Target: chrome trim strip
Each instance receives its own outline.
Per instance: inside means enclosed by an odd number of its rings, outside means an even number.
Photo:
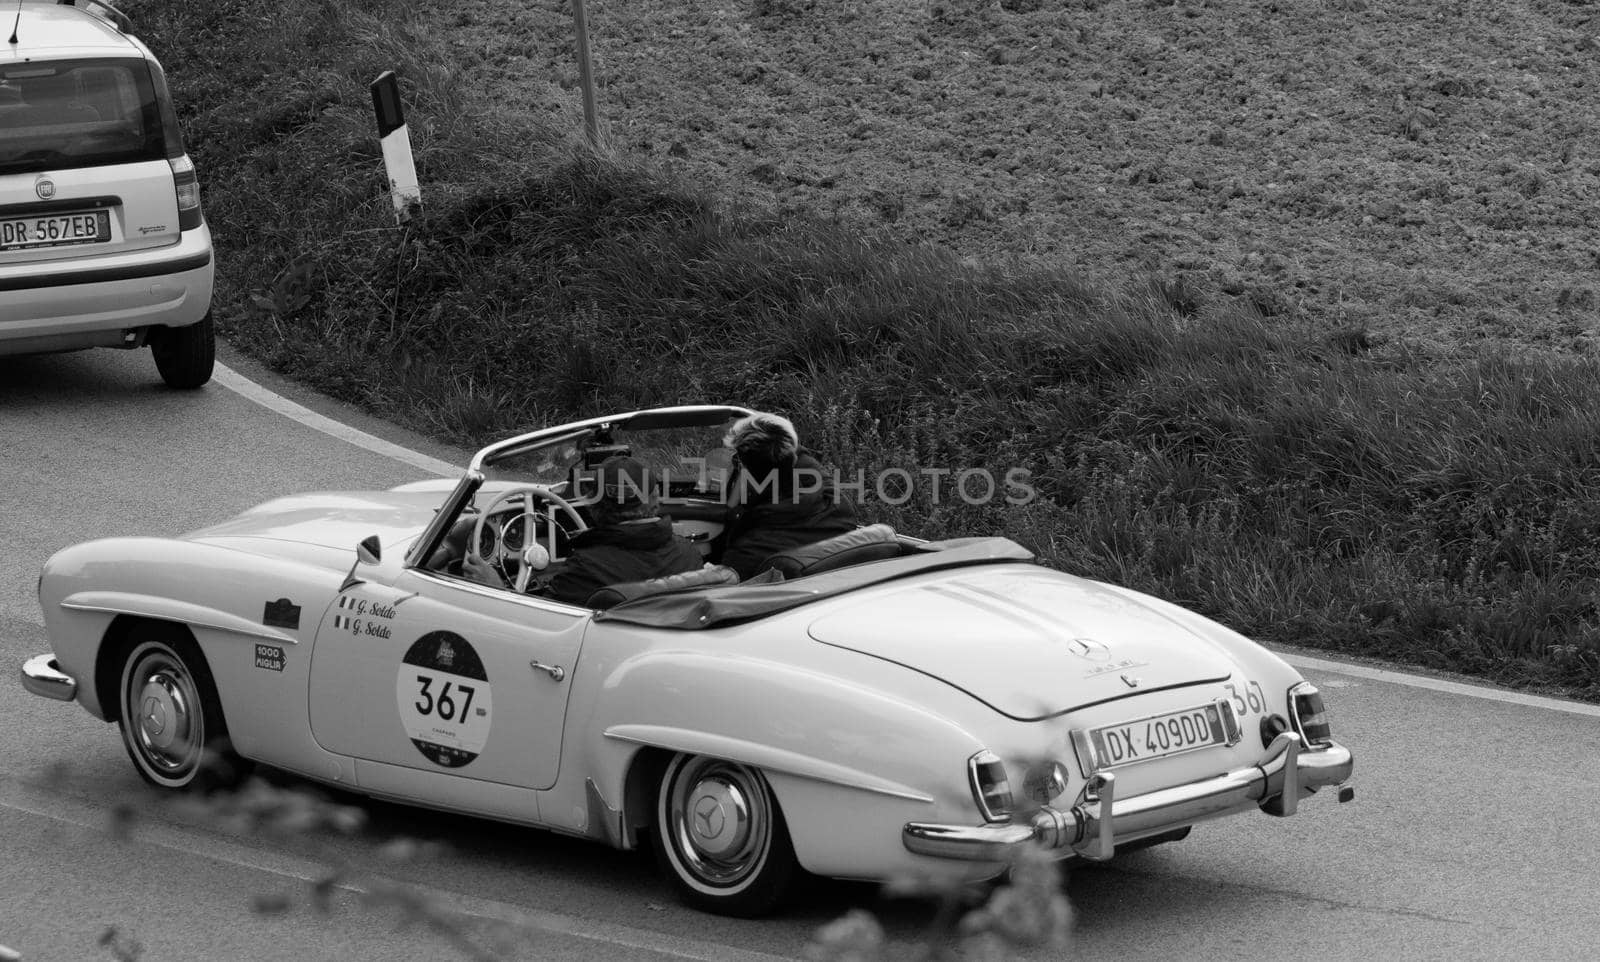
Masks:
[[[52,652],[32,657],[25,662],[20,673],[23,686],[30,693],[55,700],[70,701],[76,696],[77,680],[61,670]]]
[[[933,797],[891,780],[810,755],[730,736],[671,726],[634,723],[624,723],[606,727],[601,734],[608,739],[671,751],[710,756],[759,768],[770,776],[778,775],[835,785],[921,804],[933,804]],[[988,828],[1005,827],[1002,823]]]
[[[1065,855],[1078,855],[1092,860],[1112,857],[1115,838],[1136,838],[1257,805],[1272,814],[1293,814],[1300,797],[1318,788],[1346,782],[1353,770],[1352,752],[1336,742],[1318,750],[1302,751],[1299,736],[1287,731],[1276,738],[1260,763],[1193,783],[1122,799],[1114,798],[1111,781],[1086,787],[1080,801],[1067,811],[1045,807],[1027,824],[971,826],[908,822],[902,830],[902,843],[911,852],[935,857],[979,861],[1004,861],[1019,844],[1032,841]]]
[[[62,609],[118,615],[130,615],[183,624],[190,626],[270,640],[279,644],[298,645],[298,639],[281,631],[254,624],[227,613],[183,602],[175,602],[170,599],[156,599],[168,603],[164,611],[160,606],[138,605],[126,600],[141,597],[109,592],[82,592],[58,603]],[[72,601],[76,597],[100,597],[107,599],[103,602]]]
[[[745,408],[726,405],[687,405],[682,406],[639,410],[621,414],[602,416],[546,428],[497,442],[480,450],[469,463],[469,470],[481,472],[486,464],[493,463],[501,458],[521,453],[526,449],[567,436],[580,437],[597,427],[627,428],[629,421],[665,415],[701,416],[729,420],[754,413]]]
[[[485,585],[464,577],[439,573],[423,568],[413,568],[408,571],[412,576],[433,582],[438,585],[496,600],[512,602],[551,613],[567,615],[576,620],[594,613],[593,609],[536,595],[516,592],[513,588],[504,588]]]

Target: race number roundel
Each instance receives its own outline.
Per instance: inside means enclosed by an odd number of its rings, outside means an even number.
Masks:
[[[481,753],[489,733],[492,717],[491,690],[484,666],[472,645],[456,633],[440,630],[423,635],[407,650],[397,678],[397,705],[407,735],[423,756],[441,767],[454,768],[467,765]]]

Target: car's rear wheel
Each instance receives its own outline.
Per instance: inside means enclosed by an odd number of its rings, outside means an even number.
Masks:
[[[184,327],[158,328],[151,332],[150,344],[158,371],[167,385],[177,389],[195,389],[206,383],[212,376],[215,360],[215,337],[212,316],[209,310],[201,321]]]
[[[249,764],[232,752],[213,679],[197,644],[180,629],[141,628],[124,661],[119,684],[119,722],[125,747],[141,777],[155,786],[178,790],[209,790],[233,785],[247,773]]]
[[[679,754],[668,765],[658,785],[652,839],[658,860],[687,904],[718,914],[749,917],[767,913],[779,903],[799,871],[787,827],[771,788],[759,770],[741,764],[699,756]]]

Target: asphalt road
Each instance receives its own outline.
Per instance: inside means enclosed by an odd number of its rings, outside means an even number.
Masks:
[[[115,958],[98,940],[108,927],[141,944],[143,960],[288,959],[388,960],[464,958],[446,937],[416,923],[416,912],[373,901],[358,888],[337,888],[327,915],[309,905],[310,882],[337,865],[377,866],[455,913],[461,933],[485,941],[513,925],[517,957],[563,959],[755,959],[802,956],[815,928],[857,906],[877,911],[900,958],[908,958],[936,911],[924,902],[883,900],[871,885],[818,882],[782,918],[734,922],[680,908],[646,857],[546,833],[364,801],[371,825],[363,836],[306,843],[251,836],[200,821],[142,785],[123,753],[116,731],[76,707],[30,696],[14,681],[23,659],[47,648],[33,592],[38,570],[51,551],[105,534],[180,534],[278,494],[317,489],[386,487],[429,472],[316,431],[215,384],[193,395],[162,390],[147,354],[91,353],[0,361],[0,540],[0,942],[28,960]],[[1328,694],[1337,735],[1357,752],[1357,801],[1344,806],[1322,795],[1303,803],[1297,818],[1249,817],[1202,825],[1186,840],[1071,872],[1066,888],[1078,915],[1071,955],[1107,959],[1369,957],[1391,959],[1580,959],[1599,953],[1600,823],[1590,815],[1600,791],[1600,712],[1506,699],[1490,689],[1441,691],[1338,666],[1305,671]],[[301,401],[398,443],[454,461],[454,453],[303,395]],[[437,840],[443,851],[419,862],[387,863],[381,847],[395,835]],[[113,837],[114,814],[130,804],[139,813],[125,838]],[[287,896],[286,912],[260,915],[251,905],[263,897]]]

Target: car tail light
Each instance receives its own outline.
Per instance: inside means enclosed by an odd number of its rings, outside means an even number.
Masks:
[[[200,226],[203,219],[200,198],[200,190],[194,164],[186,155],[168,161],[173,172],[176,195],[180,230],[190,230]]]
[[[166,155],[174,176],[180,231],[198,228],[203,221],[199,187],[195,166],[186,153],[178,120],[162,69],[152,61],[148,66],[162,127]]]
[[[1300,682],[1289,690],[1290,707],[1295,727],[1308,745],[1324,745],[1331,742],[1331,728],[1328,715],[1320,692],[1308,682]]]
[[[993,752],[986,750],[972,756],[968,763],[970,781],[973,793],[981,812],[988,821],[1004,821],[1009,818],[1013,804],[1012,796],[1004,763]]]

